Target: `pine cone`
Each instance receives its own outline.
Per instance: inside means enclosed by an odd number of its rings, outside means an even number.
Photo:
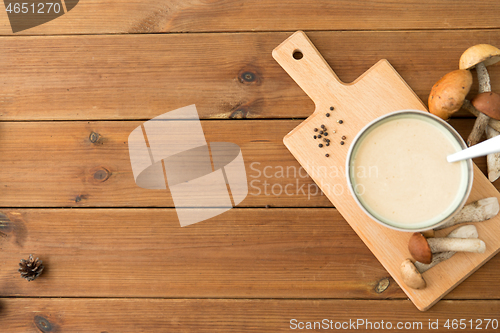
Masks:
[[[21,259],[21,261],[19,264],[20,268],[17,270],[20,272],[21,276],[22,277],[29,281],[31,281],[37,278],[42,272],[44,268],[42,264],[42,260],[39,260],[39,258],[33,259],[33,257],[31,253],[28,260]]]

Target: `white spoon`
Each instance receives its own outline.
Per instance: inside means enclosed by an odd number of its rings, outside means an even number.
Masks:
[[[467,159],[469,159],[494,153],[500,153],[500,135],[495,137],[487,140],[468,148],[447,156],[447,162],[455,162]]]

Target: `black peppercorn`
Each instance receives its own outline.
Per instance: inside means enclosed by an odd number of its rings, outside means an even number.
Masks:
[[[323,134],[325,132],[321,131],[320,130],[319,134]]]
[[[317,138],[322,138],[322,135],[318,135]]]
[[[340,144],[343,145],[344,145],[344,141],[341,141]]]
[[[326,146],[329,146],[331,144],[328,142],[327,141]]]
[[[321,128],[324,129],[325,127],[325,125],[321,125]]]
[[[322,148],[323,146],[323,144],[319,144],[319,147]]]
[[[315,139],[318,137],[315,135],[312,137]]]
[[[329,157],[329,154],[325,154],[326,157]]]
[[[318,128],[314,128],[314,132],[317,132],[318,130]]]
[[[330,117],[330,113],[326,113],[326,117]]]
[[[344,123],[343,122],[343,120],[338,120],[337,122],[340,124]]]
[[[328,136],[328,132],[324,132],[324,136]]]
[[[325,142],[327,142],[327,139],[325,138],[322,140]]]
[[[345,140],[346,138],[346,136],[342,136],[342,138],[340,139]]]
[[[330,110],[332,110],[333,112],[334,108],[333,105],[332,107],[331,105]]]

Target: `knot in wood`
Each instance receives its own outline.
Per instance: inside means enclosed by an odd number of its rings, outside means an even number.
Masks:
[[[105,168],[101,168],[95,171],[93,176],[95,180],[102,182],[106,181],[110,176],[110,171]]]
[[[240,82],[254,82],[256,79],[256,75],[254,73],[247,71],[240,74]]]
[[[390,284],[390,282],[388,278],[384,278],[379,281],[378,282],[375,288],[375,292],[379,294],[384,292],[389,286]]]
[[[99,141],[100,137],[99,133],[93,132],[91,132],[89,136],[89,140],[91,143],[95,143]]]
[[[50,322],[45,318],[41,316],[38,315],[34,317],[34,322],[37,328],[42,332],[52,332],[53,327],[52,326]]]

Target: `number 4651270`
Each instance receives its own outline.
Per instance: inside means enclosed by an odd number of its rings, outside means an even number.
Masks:
[[[5,10],[10,14],[13,13],[17,14],[21,13],[25,14],[29,13],[38,14],[59,13],[61,9],[60,3],[36,3],[38,4],[32,3],[31,4],[25,3],[9,3]]]
[[[498,329],[499,323],[497,319],[477,319],[475,320],[471,319],[467,321],[466,319],[451,319],[453,320],[447,319],[444,325],[445,328],[450,329],[456,330],[458,329],[463,330],[467,329],[474,330],[487,329],[489,328],[494,329]]]

